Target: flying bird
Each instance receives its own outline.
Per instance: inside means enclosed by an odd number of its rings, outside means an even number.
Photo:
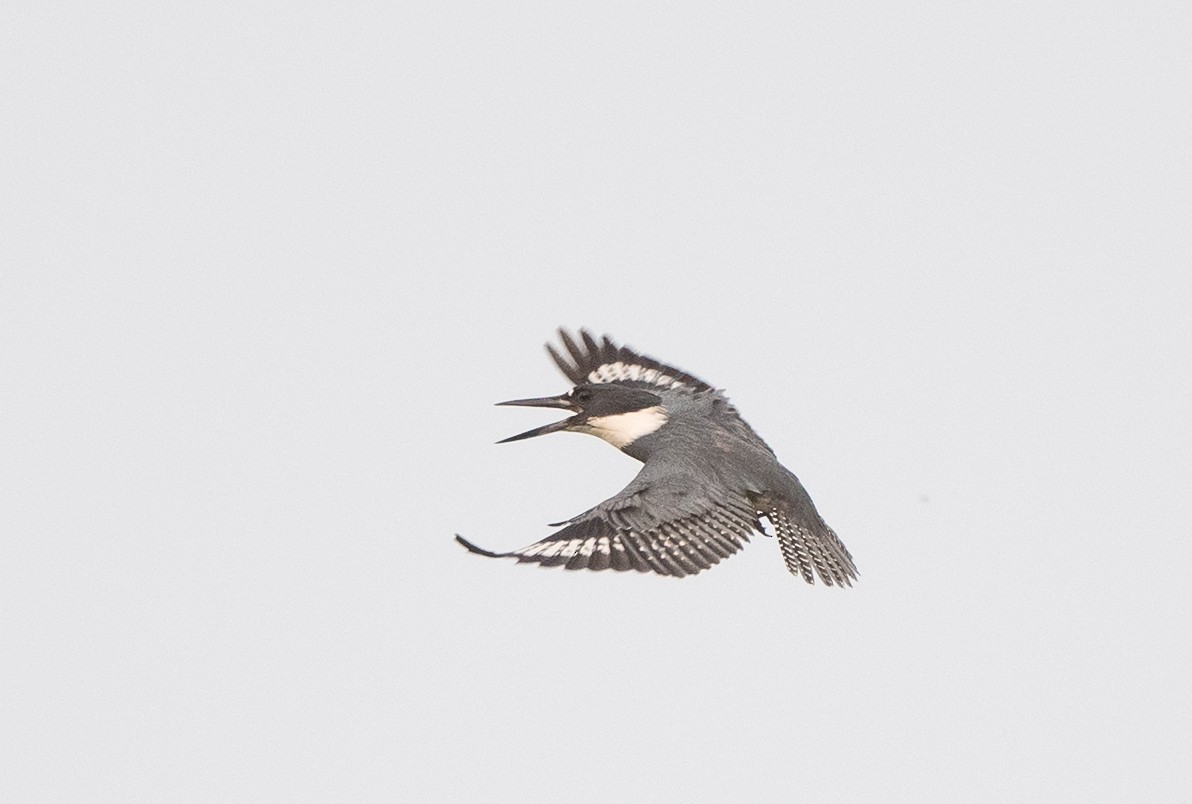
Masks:
[[[562,351],[548,343],[547,352],[574,388],[558,396],[506,401],[499,405],[557,408],[575,415],[497,442],[505,443],[561,431],[593,434],[644,464],[635,478],[618,494],[560,525],[561,531],[508,554],[485,551],[456,534],[456,539],[473,554],[572,569],[635,571],[678,577],[697,574],[739,551],[753,533],[769,535],[761,520],[769,523],[789,571],[814,585],[817,576],[825,585],[850,586],[858,574],[851,554],[821,516],[798,478],[779,463],[773,451],[740,416],[723,392],[687,373],[613,342],[607,335],[598,341],[585,329],[576,337],[560,328]]]

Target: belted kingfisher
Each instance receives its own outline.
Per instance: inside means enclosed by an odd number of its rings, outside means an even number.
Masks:
[[[814,585],[816,574],[825,585],[850,586],[857,573],[851,554],[821,517],[798,478],[779,463],[773,451],[740,416],[723,393],[694,376],[615,343],[605,335],[599,343],[586,329],[576,338],[561,328],[559,334],[568,358],[548,343],[548,354],[575,387],[560,396],[507,401],[499,405],[557,408],[574,412],[571,417],[504,439],[500,444],[564,430],[596,435],[644,464],[637,476],[618,494],[570,520],[553,525],[566,527],[542,540],[505,554],[487,551],[456,535],[456,540],[473,553],[572,569],[636,571],[679,577],[696,574],[737,552],[755,531],[768,535],[760,519],[771,525],[788,569]]]

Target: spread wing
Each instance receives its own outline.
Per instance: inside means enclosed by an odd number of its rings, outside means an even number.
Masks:
[[[723,426],[772,453],[774,452],[740,416],[723,392],[690,374],[626,347],[617,345],[606,335],[598,342],[587,330],[581,329],[577,338],[561,327],[559,333],[566,355],[548,343],[546,349],[562,373],[575,385],[586,383],[620,383],[697,394],[708,393],[716,398],[723,414],[720,420]]]
[[[693,391],[714,391],[711,385],[687,373],[647,356],[638,353],[626,346],[618,346],[606,335],[598,342],[587,330],[581,329],[577,340],[566,329],[559,329],[559,335],[567,355],[563,355],[554,346],[547,344],[546,348],[559,369],[573,384],[622,382],[643,384],[672,389],[687,388]]]
[[[556,534],[509,553],[495,553],[479,548],[457,535],[456,539],[470,551],[490,557],[511,557],[520,562],[533,562],[545,566],[562,566],[571,570],[583,569],[652,572],[665,576],[684,577],[707,569],[738,551],[760,527],[754,506],[746,500],[730,494],[697,493],[678,476],[652,477],[648,464],[628,487],[619,494],[571,520]]]

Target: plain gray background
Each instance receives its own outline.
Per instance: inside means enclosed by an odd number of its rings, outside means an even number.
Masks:
[[[0,264],[0,734],[3,801],[1171,801],[1191,798],[1192,328],[1192,24],[1186,3],[344,4],[54,5],[10,1],[0,13]],[[497,447],[494,440],[551,420],[552,412],[492,408],[498,400],[567,390],[540,348],[558,325],[593,327],[721,386],[810,490],[863,573],[852,591],[809,587],[788,575],[771,539],[694,579],[552,571],[478,559],[451,542],[457,531],[494,550],[524,545],[625,485],[637,464],[593,438],[565,435]]]

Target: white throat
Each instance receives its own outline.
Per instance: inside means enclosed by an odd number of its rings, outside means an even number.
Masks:
[[[590,418],[585,423],[584,431],[599,437],[618,448],[623,448],[640,438],[656,431],[666,423],[669,417],[667,409],[661,405],[626,413]]]

